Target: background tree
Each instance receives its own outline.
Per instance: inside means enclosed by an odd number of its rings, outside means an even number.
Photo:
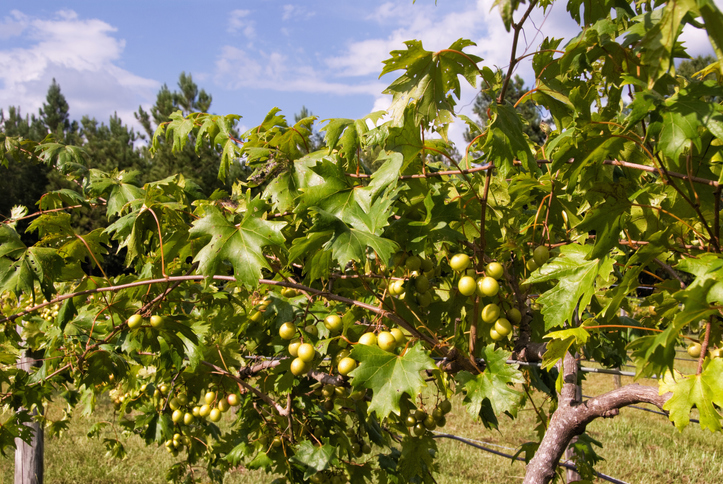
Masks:
[[[146,146],[141,150],[148,165],[148,170],[143,172],[142,182],[165,178],[179,173],[198,186],[201,193],[210,194],[216,189],[230,189],[229,185],[218,180],[217,176],[221,158],[215,148],[206,142],[198,152],[194,148],[196,140],[192,136],[185,148],[174,153],[170,144],[163,139],[158,139],[158,145],[152,154]],[[178,90],[172,92],[165,84],[158,93],[156,101],[148,113],[141,106],[135,115],[143,127],[148,138],[152,138],[157,127],[170,121],[172,112],[180,111],[184,117],[192,112],[208,112],[213,98],[204,90],[199,88],[190,75],[183,72],[179,75]],[[236,174],[240,173],[240,166],[235,165]]]
[[[541,125],[545,120],[543,118],[543,110],[534,102],[529,95],[516,108],[524,122],[523,131],[529,138],[532,141],[537,144],[542,144],[546,137],[545,131]],[[485,126],[489,121],[488,110],[494,101],[491,97],[488,90],[483,89],[476,96],[473,107],[473,111],[480,126]],[[509,84],[506,99],[505,101],[514,106],[530,89],[524,85],[524,81],[519,75],[515,75]],[[471,142],[474,137],[480,134],[478,129],[471,130],[468,128],[465,132],[464,137],[467,142]],[[501,77],[501,71],[496,74]]]

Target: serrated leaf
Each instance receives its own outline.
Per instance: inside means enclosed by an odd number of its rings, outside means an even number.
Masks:
[[[210,241],[199,251],[193,261],[199,262],[199,273],[206,275],[216,275],[221,262],[229,262],[233,268],[236,281],[248,287],[256,287],[261,276],[261,269],[270,267],[263,253],[263,247],[282,245],[285,239],[280,231],[287,223],[267,221],[261,218],[262,213],[257,212],[258,207],[262,202],[256,199],[249,205],[242,221],[238,224],[230,223],[217,208],[212,206],[206,207],[206,215],[195,222],[189,232],[191,239],[210,235]]]
[[[477,376],[465,371],[459,373],[456,378],[464,388],[464,401],[469,414],[475,419],[479,417],[483,404],[487,400],[496,416],[513,409],[518,403],[521,393],[510,386],[525,381],[517,365],[511,365],[506,363],[511,353],[500,348],[496,349],[492,343],[483,349],[485,365],[484,371]]]
[[[451,92],[459,100],[461,89],[458,76],[463,76],[475,88],[478,72],[477,63],[482,61],[479,57],[461,52],[465,47],[477,45],[468,40],[460,39],[443,51],[433,52],[424,50],[420,41],[406,41],[407,51],[397,50],[391,52],[391,58],[384,61],[384,68],[380,76],[399,69],[405,70],[405,73],[392,83],[383,93],[393,95],[392,104],[389,109],[395,125],[400,124],[404,117],[404,113],[410,103],[414,104],[415,119],[422,124],[439,126],[452,121],[454,104]]]
[[[305,440],[296,447],[294,456],[290,458],[291,461],[297,463],[306,467],[304,478],[307,479],[313,475],[330,467],[332,459],[336,450],[333,446],[326,444],[319,447],[315,446],[311,441]]]
[[[560,247],[560,256],[553,259],[534,272],[527,281],[531,283],[557,280],[557,284],[551,289],[542,294],[538,301],[543,306],[542,313],[544,317],[546,330],[563,326],[566,321],[571,321],[576,307],[586,308],[597,290],[596,279],[601,276],[606,281],[613,268],[613,261],[609,258],[590,260],[586,259],[592,250],[592,246],[572,244]]]
[[[711,361],[700,375],[692,375],[681,378],[676,378],[669,372],[659,383],[659,391],[661,395],[668,392],[672,393],[671,397],[662,407],[670,412],[669,418],[680,431],[689,423],[691,409],[695,406],[699,413],[699,419],[701,428],[716,432],[721,430],[721,415],[714,405],[723,408],[723,380],[721,376],[723,372],[723,359],[716,358]]]
[[[414,399],[426,385],[420,371],[437,369],[434,362],[425,351],[422,345],[418,343],[401,356],[385,351],[376,346],[355,345],[351,356],[359,362],[358,368],[351,372],[353,387],[362,386],[369,389],[373,392],[368,412],[375,412],[380,420],[385,418],[391,413],[400,414],[399,402],[404,392]]]

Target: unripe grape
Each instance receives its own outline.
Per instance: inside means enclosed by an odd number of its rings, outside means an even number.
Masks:
[[[540,267],[548,261],[549,257],[549,249],[545,245],[541,246],[537,246],[533,252],[533,258],[538,267]]]
[[[476,284],[477,288],[476,288],[479,295],[485,297],[493,297],[498,293],[499,289],[499,285],[497,281],[492,277],[486,276],[478,280]]]
[[[183,418],[184,415],[182,411],[178,409],[174,410],[171,417],[173,422],[176,423],[180,422]]]
[[[510,323],[507,319],[501,318],[495,322],[494,330],[495,329],[497,333],[504,337],[511,333],[512,328]]]
[[[300,339],[297,338],[292,340],[291,341],[288,346],[287,349],[290,355],[295,357],[298,356],[298,350],[301,345],[302,344]]]
[[[362,334],[362,335],[359,339],[358,343],[364,345],[372,346],[377,344],[377,339],[375,334],[370,332]]]
[[[294,338],[296,334],[296,327],[293,323],[289,322],[284,322],[281,326],[279,330],[279,334],[281,338],[286,340],[290,340]]]
[[[397,343],[396,339],[392,333],[385,331],[381,331],[377,337],[377,343],[379,347],[383,350],[387,351],[391,351],[395,348]]]
[[[485,271],[486,275],[495,279],[500,279],[504,274],[504,268],[500,263],[496,262],[492,262],[488,264]]]
[[[315,354],[315,350],[312,344],[306,343],[302,343],[298,348],[297,352],[297,356],[303,361],[308,363],[314,360]]]
[[[491,323],[495,321],[499,318],[500,314],[500,307],[496,304],[492,303],[487,305],[483,308],[481,312],[481,316],[482,320],[486,323]]]
[[[450,260],[450,267],[456,272],[460,273],[466,270],[470,263],[470,258],[465,254],[455,254]]]
[[[421,267],[421,260],[419,257],[413,255],[409,257],[408,257],[405,262],[405,266],[408,270],[413,271],[418,271]]]
[[[390,332],[394,337],[398,345],[401,345],[406,343],[406,337],[401,329],[397,328],[393,328]]]
[[[506,312],[507,319],[511,321],[514,324],[518,324],[521,322],[522,316],[521,311],[520,313],[519,309],[513,307]]]
[[[464,276],[459,279],[458,285],[458,289],[461,294],[465,296],[469,296],[473,295],[476,289],[476,284],[474,279],[470,276]]]
[[[209,416],[209,420],[213,422],[218,422],[221,418],[222,415],[220,410],[217,408],[212,408],[214,409],[210,410]]]

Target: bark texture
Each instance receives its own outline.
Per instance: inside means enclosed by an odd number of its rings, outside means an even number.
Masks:
[[[568,353],[564,358],[563,385],[559,398],[558,408],[553,415],[546,433],[537,451],[528,466],[523,484],[547,484],[553,479],[557,465],[573,437],[582,434],[589,423],[600,417],[609,418],[618,415],[620,408],[639,403],[646,403],[654,405],[662,409],[664,403],[670,398],[670,394],[658,395],[658,388],[642,386],[637,384],[627,385],[581,403],[576,402],[576,363],[574,357]]]
[[[43,428],[39,422],[34,421],[24,424],[33,430],[33,436],[30,443],[26,443],[22,440],[18,438],[15,439],[16,448],[15,455],[15,465],[14,484],[42,484],[44,479],[44,432]],[[32,352],[25,350],[17,363],[18,368],[29,372],[33,366],[38,366]],[[32,415],[38,415],[37,408],[32,411]],[[18,326],[18,333],[22,331]]]

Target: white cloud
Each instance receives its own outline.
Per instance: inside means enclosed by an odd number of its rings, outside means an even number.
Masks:
[[[292,19],[297,20],[307,19],[313,17],[315,14],[315,12],[310,11],[305,7],[297,5],[287,4],[283,6],[282,20],[287,21]]]
[[[231,12],[229,17],[228,32],[231,33],[242,31],[245,37],[252,39],[256,36],[255,25],[254,21],[246,19],[251,13],[249,10],[243,10],[239,9]]]
[[[77,119],[87,114],[103,121],[114,112],[118,112],[125,122],[130,124],[134,122],[132,114],[140,105],[150,106],[159,85],[156,81],[143,78],[117,66],[126,43],[112,36],[117,29],[102,21],[95,19],[80,19],[74,11],[59,11],[53,18],[43,19],[26,16],[19,12],[13,12],[13,18],[24,25],[21,31],[22,39],[29,45],[0,51],[0,106],[20,106],[25,113],[37,112],[44,102],[48,87],[54,77],[58,81],[69,104],[71,117]]]
[[[28,25],[28,17],[16,10],[10,11],[10,16],[6,16],[0,24],[0,39],[6,39],[21,35]]]
[[[251,88],[291,92],[326,93],[339,95],[358,94],[377,94],[384,88],[380,82],[366,82],[358,84],[350,84],[329,82],[310,66],[298,62],[279,52],[248,51],[234,46],[224,46],[216,64],[216,82],[229,89]]]
[[[388,2],[378,7],[368,16],[369,20],[386,27],[389,32],[386,36],[349,42],[341,54],[326,59],[326,64],[340,77],[362,77],[381,73],[383,60],[390,58],[389,52],[393,50],[405,50],[404,41],[411,39],[421,40],[426,51],[434,51],[446,48],[460,38],[468,38],[478,45],[464,49],[469,53],[477,55],[484,59],[483,64],[492,68],[506,69],[509,63],[513,34],[504,30],[497,7],[492,10],[493,0],[480,0],[458,11],[448,12],[433,5],[407,4],[396,2]],[[533,51],[546,36],[570,38],[579,29],[568,15],[555,15],[554,5],[545,16],[540,10],[534,12],[526,24],[518,45],[518,55]],[[472,115],[473,100],[479,90],[461,80],[462,94],[455,110],[461,114]],[[449,128],[450,139],[456,143],[460,151],[464,150],[464,124],[459,120]],[[521,75],[528,85],[534,85],[534,74],[529,60],[516,66],[515,73]],[[383,106],[385,98],[375,98],[373,110]],[[403,71],[390,73],[395,77]],[[522,16],[519,11],[514,18]]]

